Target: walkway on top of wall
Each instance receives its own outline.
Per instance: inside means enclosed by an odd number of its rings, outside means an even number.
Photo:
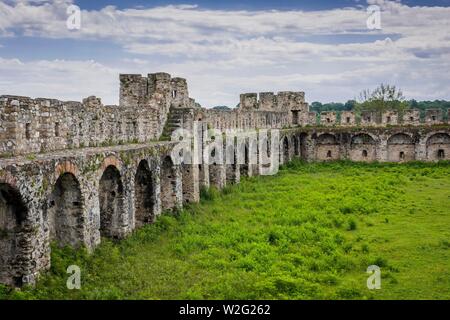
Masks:
[[[136,151],[140,149],[144,150],[145,149],[155,147],[161,147],[166,146],[170,148],[174,143],[170,141],[159,141],[157,142],[153,142],[138,144],[131,144],[119,145],[104,147],[87,147],[75,149],[66,149],[44,153],[32,154],[16,156],[5,158],[0,158],[0,167],[4,167],[10,165],[25,164],[39,161],[40,160],[55,160],[63,158],[87,156],[108,152],[113,152]]]

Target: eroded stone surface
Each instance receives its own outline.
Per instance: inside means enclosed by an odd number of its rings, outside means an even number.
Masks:
[[[104,106],[99,98],[89,97],[80,102],[66,102],[50,99],[33,99],[24,97],[0,96],[0,282],[15,286],[34,282],[40,272],[50,267],[50,243],[54,241],[60,245],[85,246],[91,251],[101,242],[101,236],[123,238],[137,228],[154,221],[164,211],[176,210],[186,203],[199,202],[200,188],[213,186],[220,189],[227,184],[238,183],[242,177],[257,175],[263,172],[262,156],[277,157],[281,164],[297,158],[309,161],[323,161],[347,159],[355,161],[386,161],[399,162],[415,160],[426,161],[450,160],[450,127],[444,123],[441,111],[428,110],[422,122],[418,110],[407,110],[402,116],[390,110],[382,113],[363,112],[360,118],[350,111],[342,112],[339,118],[336,112],[327,112],[320,115],[310,111],[303,92],[255,93],[241,95],[239,107],[230,111],[204,109],[189,96],[186,80],[163,73],[140,75],[120,75],[120,106]],[[172,157],[172,151],[179,142],[149,142],[171,134],[177,128],[194,129],[194,121],[201,121],[200,133],[214,127],[220,136],[226,129],[280,129],[279,144],[261,147],[257,131],[240,141],[223,141],[223,153],[235,162],[222,164],[215,155],[221,154],[222,145],[201,139],[199,148],[200,158],[213,161],[192,164],[185,162],[178,164]]]

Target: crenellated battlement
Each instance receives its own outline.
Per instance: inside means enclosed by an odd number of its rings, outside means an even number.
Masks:
[[[359,113],[348,111],[339,112],[329,111],[318,114],[309,110],[309,105],[305,101],[305,93],[301,91],[291,91],[251,93],[241,94],[239,107],[228,111],[202,108],[189,94],[188,85],[186,79],[160,72],[143,76],[139,74],[120,74],[120,102],[118,106],[104,106],[100,98],[93,96],[87,97],[80,102],[6,95],[0,97],[0,155],[4,157],[15,155],[48,152],[48,151],[143,142],[169,137],[176,128],[192,128],[194,121],[202,121],[210,127],[221,130],[230,129],[280,129],[292,127],[376,127],[401,126],[434,126],[445,124],[443,111],[439,109],[430,109],[422,113],[418,110],[410,109],[400,113],[389,110],[381,113],[366,111]]]
[[[282,111],[286,112],[295,110],[302,111],[307,111],[308,105],[305,101],[305,96],[304,92],[283,91],[276,94],[272,92],[262,92],[258,94],[256,93],[245,93],[240,95],[240,102],[239,109],[244,111],[276,111],[280,112]]]
[[[314,126],[329,126],[327,127],[339,126],[352,127],[350,126],[361,127],[373,126],[375,127],[398,126],[421,126],[438,125],[447,124],[444,120],[444,112],[440,109],[431,109],[425,110],[423,119],[420,110],[414,109],[409,109],[400,113],[396,111],[388,110],[383,112],[363,111],[359,114],[353,111],[344,111],[340,112],[332,111],[325,111],[320,113],[318,117],[316,112],[310,112],[310,118],[307,125]]]
[[[80,102],[0,95],[0,283],[16,286],[35,283],[39,273],[50,268],[50,242],[77,247],[82,245],[92,251],[104,237],[123,238],[145,224],[152,223],[162,212],[180,209],[184,203],[194,203],[200,200],[200,189],[212,186],[220,189],[229,184],[239,183],[242,176],[253,176],[267,173],[267,165],[276,172],[279,166],[295,158],[307,161],[331,161],[336,160],[393,162],[450,160],[450,126],[445,123],[442,110],[426,110],[423,114],[418,110],[374,112],[310,112],[302,92],[242,94],[240,108],[229,110],[204,109],[189,96],[187,82],[182,78],[172,78],[168,73],[154,73],[144,77],[140,75],[120,75],[120,105],[103,105],[100,98],[91,95]],[[206,134],[208,128],[224,131],[228,129],[243,129],[244,141],[240,144],[234,135],[223,135],[224,141],[206,136],[185,145],[196,146],[202,162],[175,161],[180,153],[180,141],[159,141],[164,133],[168,138],[175,128],[193,129],[195,120],[201,122],[200,129]],[[215,161],[214,154],[226,153],[237,161],[225,162]],[[271,139],[268,150],[263,149],[269,143],[265,138],[266,129],[270,129]],[[264,162],[263,158],[271,158],[270,163]]]

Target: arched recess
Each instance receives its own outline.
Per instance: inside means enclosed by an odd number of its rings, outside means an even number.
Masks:
[[[320,161],[331,161],[340,159],[340,149],[335,135],[328,133],[323,133],[317,137],[316,142],[316,159]]]
[[[299,137],[300,149],[300,158],[303,160],[308,160],[308,147],[307,149],[308,141],[308,134],[303,132],[304,133],[301,133]]]
[[[225,182],[225,172],[223,171],[225,167],[221,164],[219,162],[219,164],[214,161],[209,164],[209,176],[210,186],[213,186],[219,189],[220,189],[224,186]],[[215,156],[217,152],[216,148],[213,148],[210,155],[212,160]]]
[[[387,144],[387,160],[390,162],[400,162],[411,161],[415,159],[415,144],[413,138],[406,134],[402,133],[398,133],[393,135],[388,139]]]
[[[119,238],[122,236],[121,227],[124,214],[125,216],[124,207],[124,190],[120,172],[114,165],[108,165],[103,173],[99,183],[99,193],[100,215],[100,232],[101,236],[113,238]]]
[[[77,247],[83,242],[84,224],[84,200],[81,192],[80,183],[73,173],[69,172],[63,172],[58,178],[50,195],[45,217],[43,218],[47,221],[49,232],[50,240],[55,241],[61,246],[70,245],[68,246]]]
[[[300,152],[300,138],[295,135],[293,135],[292,138],[292,144],[294,149],[294,153],[295,157],[300,157],[301,153]]]
[[[450,135],[446,133],[435,133],[428,138],[426,144],[427,156],[427,160],[433,161],[446,160],[450,160]]]
[[[230,145],[228,146],[227,147],[227,155],[232,155],[232,163],[227,163],[226,166],[226,184],[231,184],[238,183],[239,181],[239,174],[237,162],[237,151],[234,145]]]
[[[353,161],[371,162],[376,160],[376,142],[373,137],[365,133],[361,133],[353,136],[351,142],[349,153],[350,159]]]
[[[243,148],[244,154],[243,164],[240,164],[240,175],[241,177],[245,176],[249,176],[249,161],[250,163],[249,156],[250,158],[249,152],[249,148],[248,143],[245,143]],[[243,149],[239,149],[240,152]]]
[[[135,193],[135,226],[140,227],[146,224],[154,222],[154,208],[155,204],[154,181],[148,162],[146,160],[142,160],[139,164],[135,176],[135,187],[134,185]]]
[[[15,286],[22,286],[22,277],[21,270],[17,270],[15,267],[17,258],[21,256],[23,250],[21,246],[24,231],[23,224],[27,216],[28,212],[20,193],[17,189],[6,183],[0,183],[0,283]]]
[[[290,159],[290,147],[289,140],[287,136],[285,136],[282,140],[280,154],[280,164],[282,164],[287,163]]]
[[[166,156],[162,161],[161,170],[161,177],[160,181],[161,185],[161,205],[163,210],[167,210],[172,209],[177,206],[177,188],[176,173],[173,162],[170,156]]]

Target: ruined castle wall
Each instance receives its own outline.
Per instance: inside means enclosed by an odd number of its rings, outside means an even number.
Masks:
[[[332,126],[336,125],[337,121],[337,113],[333,111],[328,111],[324,112],[321,112],[320,117],[320,124],[326,126]]]
[[[300,142],[300,158],[309,161],[315,161],[346,160],[368,162],[378,161],[383,162],[404,162],[416,160],[421,161],[429,161],[450,160],[450,129],[421,126],[419,127],[368,127],[357,130],[314,128],[308,130],[302,129],[288,129],[285,133],[292,132]]]
[[[78,247],[82,245],[92,249],[100,243],[100,235],[117,238],[122,238],[129,234],[136,226],[153,222],[155,217],[162,213],[164,197],[173,197],[174,202],[163,207],[167,210],[180,205],[182,182],[178,165],[170,168],[175,175],[166,176],[161,172],[165,160],[170,153],[173,143],[162,143],[150,145],[123,146],[78,150],[69,152],[37,155],[35,160],[21,157],[0,160],[0,230],[11,230],[11,237],[0,240],[1,257],[0,262],[0,282],[12,285],[20,285],[34,282],[41,271],[50,268],[50,242],[55,240],[58,244]],[[146,180],[145,209],[139,197],[139,189],[136,177],[143,161],[146,163],[146,169],[151,179]],[[161,185],[169,185],[171,190],[161,194]],[[140,218],[138,210],[146,210]],[[12,225],[13,221],[18,221],[18,225]],[[136,224],[136,217],[141,220]]]
[[[339,124],[342,126],[355,126],[356,124],[356,117],[354,112],[352,111],[345,111],[341,112],[341,115]]]
[[[66,102],[50,99],[33,99],[26,97],[4,96],[0,98],[1,117],[0,122],[0,153],[13,155],[28,154],[83,147],[90,147],[142,142],[159,139],[168,116],[171,105],[181,106],[194,103],[188,98],[187,87],[184,79],[177,78],[171,79],[169,74],[152,74],[147,78],[137,75],[121,75],[120,106],[104,106],[99,98],[91,97],[84,99],[82,103],[76,102]]]
[[[84,246],[91,250],[99,244],[102,236],[123,238],[139,227],[152,222],[165,210],[176,210],[186,203],[199,202],[200,188],[213,186],[221,188],[228,184],[240,182],[241,177],[257,175],[262,171],[261,152],[273,153],[281,164],[297,157],[307,161],[327,161],[345,159],[356,161],[402,162],[415,160],[426,161],[450,160],[450,128],[444,124],[442,110],[428,110],[422,122],[418,110],[406,110],[402,116],[391,110],[381,113],[363,112],[358,122],[354,112],[342,112],[339,121],[336,112],[321,113],[319,124],[316,112],[310,112],[302,92],[243,94],[239,108],[228,111],[201,108],[189,95],[186,80],[158,72],[144,77],[140,75],[121,75],[120,106],[104,106],[99,98],[89,97],[80,102],[66,102],[50,99],[4,96],[0,97],[0,216],[0,233],[7,235],[0,238],[0,282],[18,286],[35,281],[39,273],[50,267],[50,242],[55,241],[61,245]],[[203,136],[208,128],[222,132],[228,129],[280,129],[279,150],[261,150],[257,140],[246,138],[240,146],[243,155],[233,154],[234,160],[243,157],[244,161],[237,163],[175,163],[171,153],[177,142],[148,142],[160,138],[163,132],[170,133],[177,128],[193,129],[195,120],[202,124],[198,129],[202,138],[199,152],[204,160],[211,155]],[[252,154],[256,154],[257,162],[253,163],[250,159]],[[222,149],[228,147],[225,140]]]

